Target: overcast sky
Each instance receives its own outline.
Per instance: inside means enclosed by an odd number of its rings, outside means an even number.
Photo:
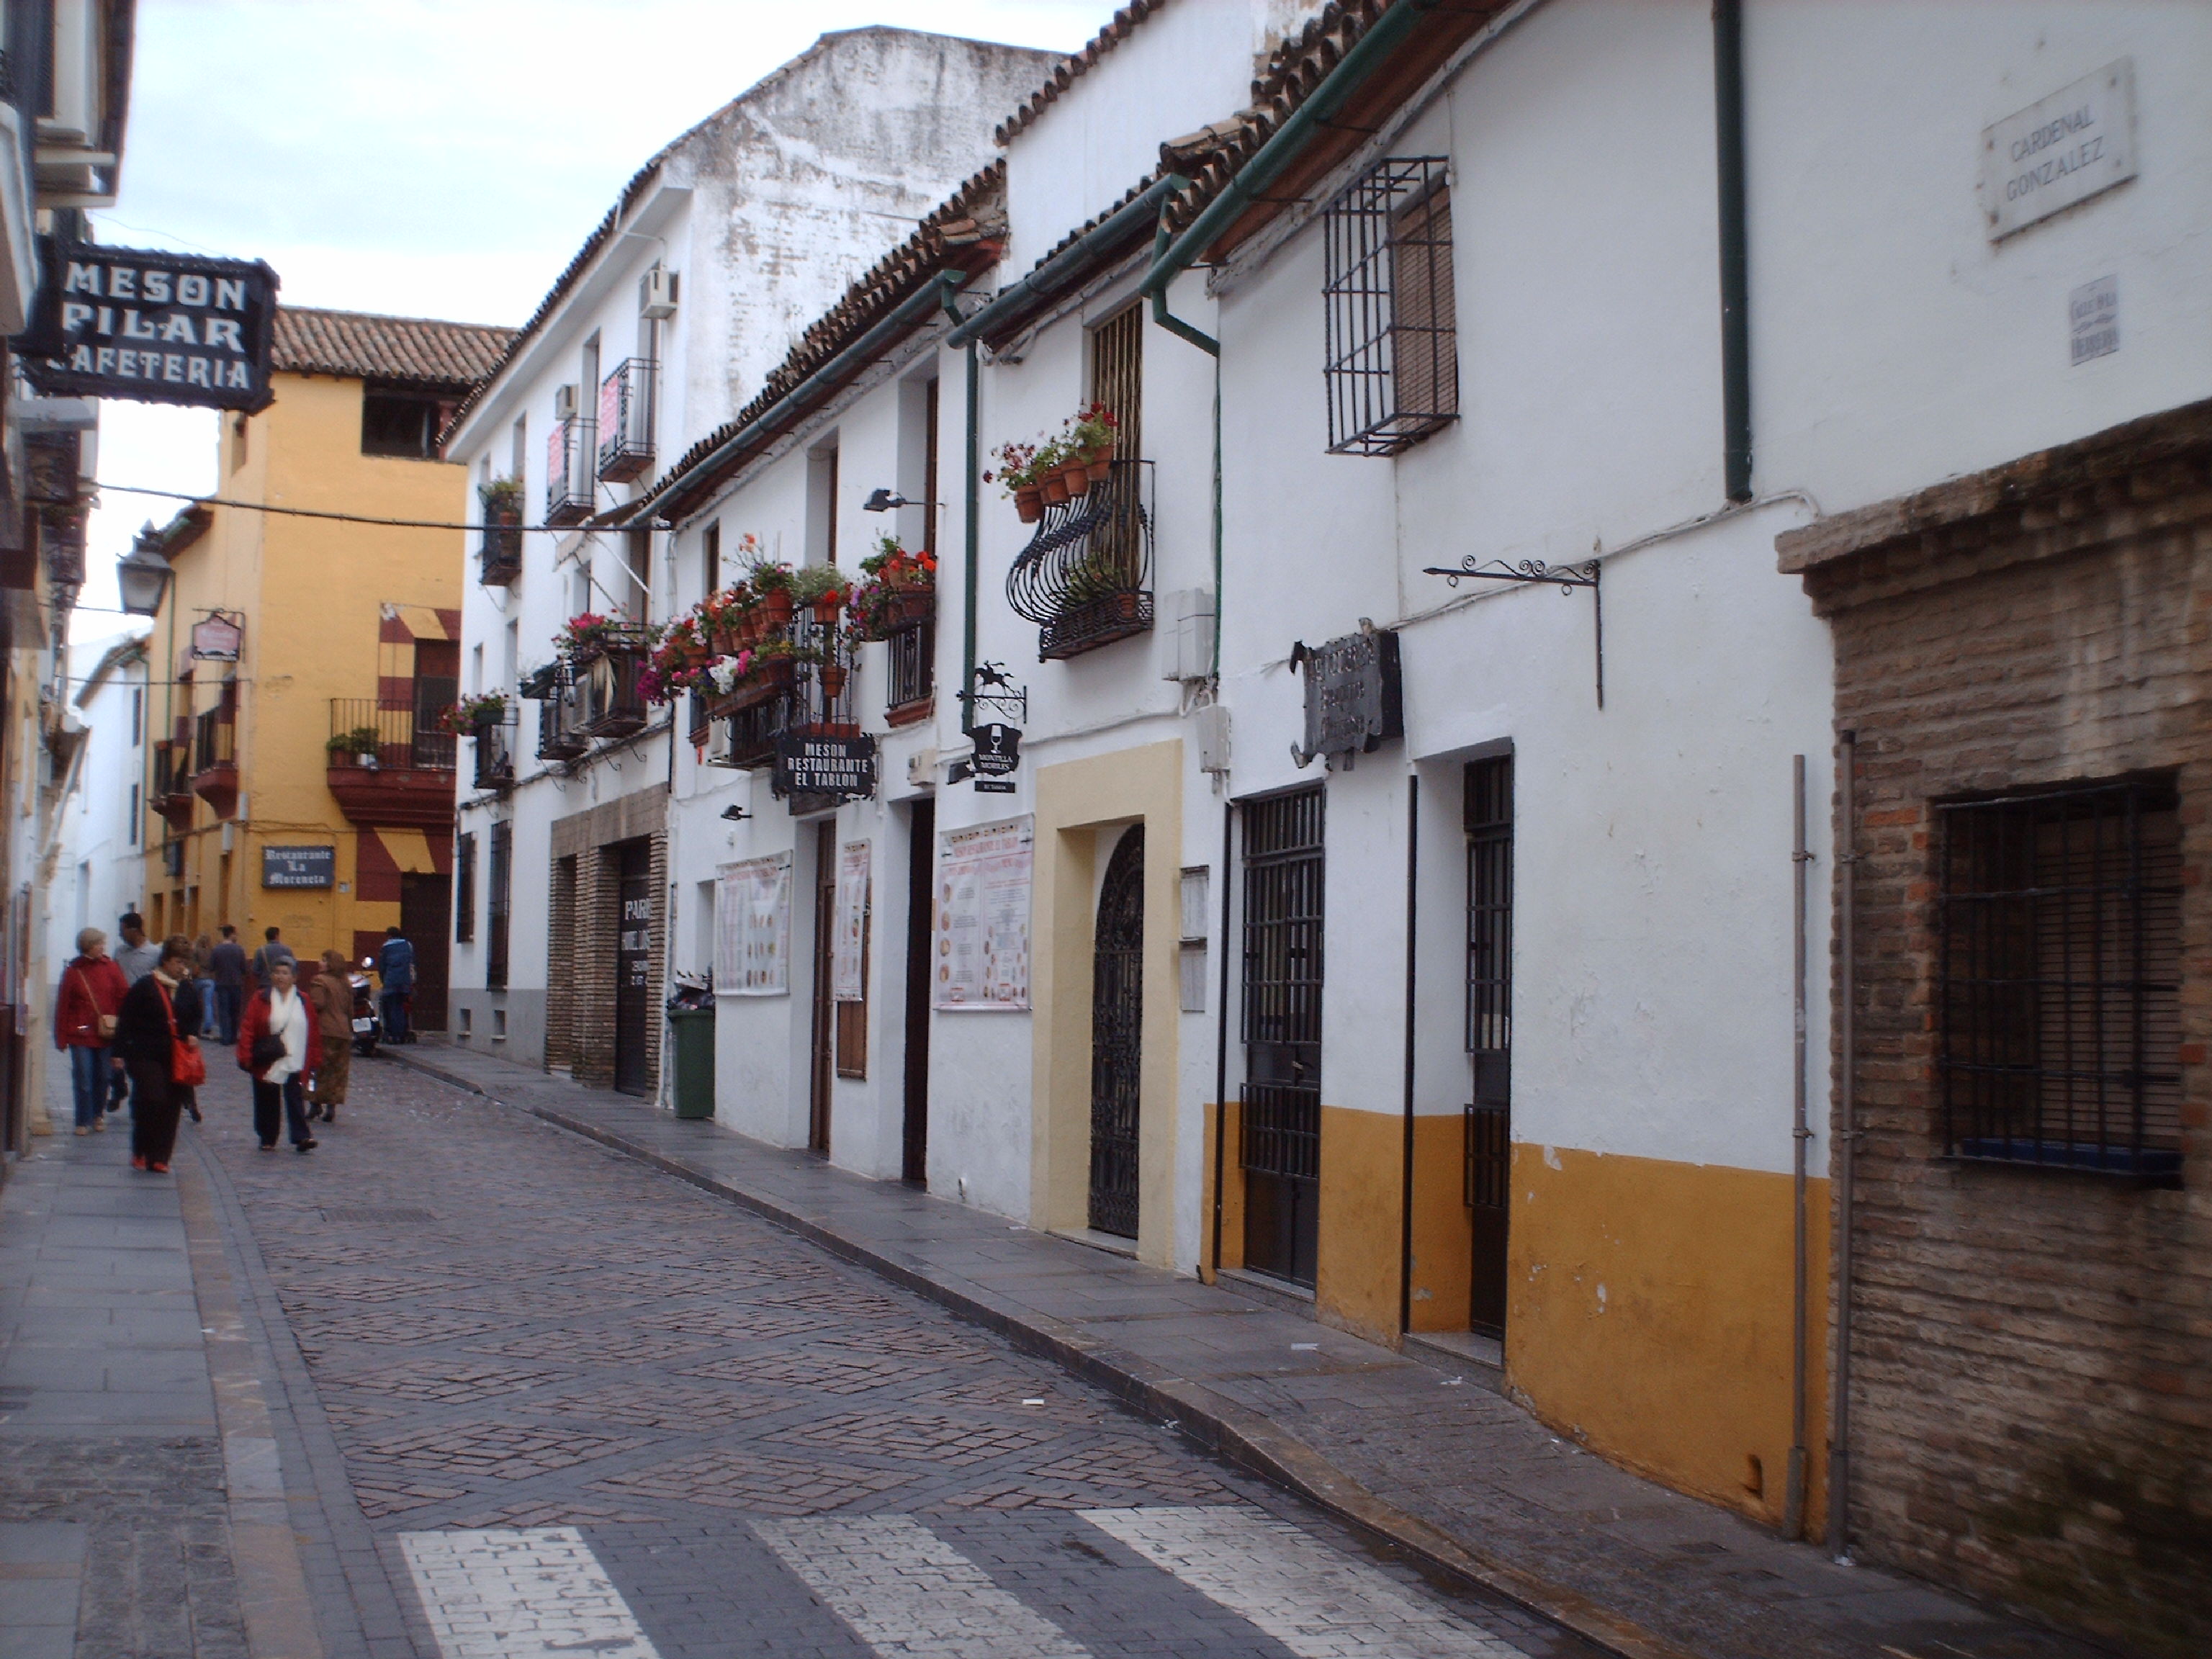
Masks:
[[[94,215],[102,241],[265,259],[279,272],[285,302],[500,324],[521,323],[644,159],[827,31],[882,22],[1066,51],[1078,47],[1112,15],[1115,0],[140,0],[131,109],[118,206]],[[100,480],[205,493],[215,484],[216,416],[112,400],[102,406]],[[166,520],[179,504],[110,491],[93,520],[86,605],[113,605],[112,562],[143,522]],[[119,618],[86,613],[72,631],[80,641],[113,630]]]

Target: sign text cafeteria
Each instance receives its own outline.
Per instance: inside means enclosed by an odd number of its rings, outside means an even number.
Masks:
[[[40,301],[28,335],[19,343],[27,371],[45,391],[63,395],[109,396],[247,410],[265,407],[276,279],[265,264],[204,259],[159,251],[113,249],[94,244],[48,242]]]

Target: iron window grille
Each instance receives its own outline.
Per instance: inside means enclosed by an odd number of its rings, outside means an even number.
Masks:
[[[658,363],[645,357],[623,361],[601,384],[599,395],[597,467],[599,478],[614,483],[637,479],[649,470],[654,459],[654,409]]]
[[[235,765],[234,739],[235,729],[234,711],[228,706],[199,713],[194,718],[194,753],[192,769],[195,776]]]
[[[1006,586],[1010,608],[1041,628],[1039,657],[1042,660],[1063,659],[1152,629],[1154,599],[1149,588],[1152,556],[1152,462],[1117,459],[1111,463],[1107,479],[1071,501],[1048,505],[1032,541],[1014,560]]]
[[[887,709],[893,725],[902,723],[899,716],[912,711],[917,714],[933,697],[935,639],[933,619],[926,618],[889,631],[886,636],[888,667]]]
[[[455,838],[453,863],[454,939],[457,943],[472,943],[476,937],[476,861],[477,838],[474,833],[462,833]]]
[[[487,861],[486,986],[488,989],[505,989],[509,970],[509,920],[512,860],[512,823],[502,819],[490,827]]]
[[[1247,1171],[1307,1180],[1318,1178],[1320,1121],[1319,1054],[1322,1033],[1324,794],[1316,788],[1249,802],[1243,811],[1245,887],[1242,1034],[1253,1079],[1243,1085],[1241,1164]]]
[[[2171,781],[2124,781],[1936,807],[1941,830],[1938,965],[1939,1054],[1944,1153],[1953,1159],[2099,1171],[2164,1185],[2179,1185],[2183,1162],[2180,1001],[2182,873],[2178,797]]]
[[[613,623],[603,641],[574,664],[577,729],[588,737],[612,738],[630,736],[647,725],[650,714],[641,689],[641,677],[648,659],[652,629],[646,623]]]
[[[546,500],[546,522],[556,526],[576,524],[590,515],[595,505],[591,466],[592,440],[592,423],[579,415],[557,422],[548,435]]]
[[[1378,456],[1397,453],[1458,417],[1458,391],[1454,261],[1445,157],[1382,159],[1352,184],[1324,210],[1325,279],[1325,370],[1330,453]]]

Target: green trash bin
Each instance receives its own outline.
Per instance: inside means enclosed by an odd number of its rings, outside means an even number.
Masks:
[[[714,1113],[715,1068],[714,1009],[672,1009],[668,1014],[673,1031],[674,1062],[674,1095],[676,1115],[679,1119],[699,1120],[711,1118]]]

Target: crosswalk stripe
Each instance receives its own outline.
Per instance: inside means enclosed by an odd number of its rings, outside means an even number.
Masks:
[[[750,1522],[753,1531],[877,1654],[904,1659],[1088,1659],[1087,1650],[1051,1622],[994,1583],[982,1571],[910,1516],[880,1516]]]
[[[574,1528],[432,1531],[401,1534],[398,1540],[443,1659],[574,1659],[580,1652],[598,1659],[659,1659],[656,1650],[579,1531]]]
[[[1154,1565],[1254,1625],[1303,1659],[1526,1659],[1521,1650],[1417,1598],[1377,1569],[1340,1554],[1290,1524],[1246,1504],[1217,1506],[1111,1509],[1082,1511],[1085,1519]]]

